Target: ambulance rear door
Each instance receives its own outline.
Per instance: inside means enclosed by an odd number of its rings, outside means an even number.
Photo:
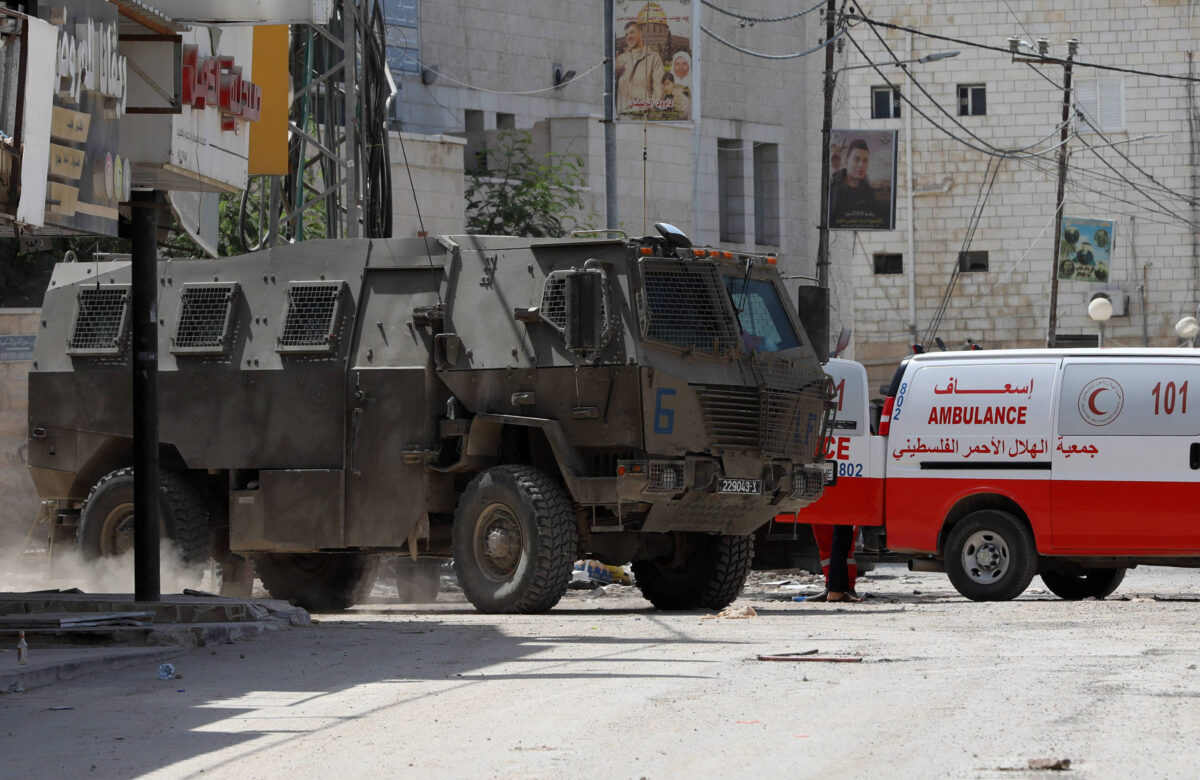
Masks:
[[[1054,553],[1200,553],[1200,523],[1196,520],[1200,498],[1200,360],[1163,356],[1070,357],[1064,360],[1053,454],[1052,504],[1052,549]]]
[[[867,372],[863,365],[852,360],[832,359],[823,367],[834,383],[836,408],[833,434],[825,441],[825,458],[834,461],[837,473],[837,484],[827,487],[819,500],[798,513],[798,522],[821,525],[844,525],[879,526],[883,524],[883,465],[884,437],[872,434],[869,407]]]

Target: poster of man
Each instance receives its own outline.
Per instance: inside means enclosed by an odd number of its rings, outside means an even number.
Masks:
[[[1113,248],[1114,222],[1110,220],[1067,217],[1062,218],[1062,232],[1060,236],[1058,259],[1058,279],[1063,280],[1073,280],[1093,282],[1108,282],[1111,254]]]
[[[832,229],[855,230],[892,230],[895,226],[895,179],[898,131],[832,130],[830,138],[830,169],[828,227]]]
[[[626,119],[656,121],[686,121],[691,119],[698,82],[693,79],[693,0],[659,0],[653,3],[642,0],[615,0],[615,58],[613,63],[615,84],[615,112],[618,120]]]

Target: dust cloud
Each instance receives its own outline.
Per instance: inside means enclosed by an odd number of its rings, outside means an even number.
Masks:
[[[19,542],[0,547],[0,592],[22,592],[78,588],[87,593],[132,593],[134,589],[134,564],[132,552],[119,557],[85,560],[74,546],[56,545],[52,553],[44,542],[25,545]],[[160,593],[178,593],[187,588],[215,591],[212,585],[215,573],[211,564],[188,564],[183,562],[175,546],[169,540],[160,544]]]

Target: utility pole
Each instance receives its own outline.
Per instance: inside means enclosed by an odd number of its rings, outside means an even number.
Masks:
[[[827,0],[825,12],[825,61],[823,91],[823,112],[820,154],[821,158],[820,213],[818,225],[819,239],[816,267],[818,286],[812,294],[805,296],[803,286],[800,292],[802,304],[820,307],[819,317],[805,316],[807,322],[819,321],[816,333],[809,334],[819,358],[823,362],[828,358],[830,321],[829,304],[829,229],[828,222],[830,171],[830,149],[834,84],[834,47],[831,42],[835,34],[836,10],[836,0]]]
[[[1058,157],[1058,176],[1056,202],[1055,234],[1052,243],[1051,285],[1047,343],[1047,347],[1054,347],[1056,342],[1056,322],[1057,316],[1059,247],[1062,234],[1062,226],[1065,182],[1067,171],[1068,150],[1066,145],[1068,137],[1068,123],[1071,107],[1072,71],[1073,60],[1078,48],[1078,40],[1072,37],[1068,42],[1068,56],[1064,66],[1064,89],[1062,111],[1062,124]],[[1042,41],[1038,41],[1041,48]]]
[[[615,49],[614,0],[605,0],[604,7],[605,50],[607,61],[605,73],[604,141],[605,155],[606,227],[612,231],[618,228],[615,119],[614,113],[615,99],[614,67]]]

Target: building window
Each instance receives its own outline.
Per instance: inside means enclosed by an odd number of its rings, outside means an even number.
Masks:
[[[753,154],[755,240],[756,245],[779,246],[780,240],[779,145],[770,143],[755,143]]]
[[[989,269],[989,257],[987,251],[968,251],[959,253],[959,271],[963,273],[982,272],[987,272]]]
[[[743,141],[739,139],[729,139],[719,138],[717,142],[719,222],[719,241],[739,244],[745,240],[745,189],[743,167]]]
[[[973,116],[986,114],[986,85],[978,84],[958,85],[958,116]]]
[[[516,128],[515,115],[511,113],[497,112],[496,115],[496,125],[498,130],[513,130]]]
[[[386,56],[389,68],[394,72],[415,74],[420,72],[419,55],[419,0],[384,0],[384,16],[386,47]]]
[[[901,274],[903,270],[902,254],[896,253],[877,253],[873,255],[874,267],[874,273],[878,275]]]
[[[1124,130],[1124,115],[1123,82],[1120,77],[1113,78],[1081,79],[1075,85],[1077,105],[1083,114],[1086,121],[1080,123],[1079,131],[1084,132],[1120,132]]]
[[[899,89],[892,87],[873,87],[871,92],[872,100],[872,119],[897,118],[901,116],[901,101]]]

